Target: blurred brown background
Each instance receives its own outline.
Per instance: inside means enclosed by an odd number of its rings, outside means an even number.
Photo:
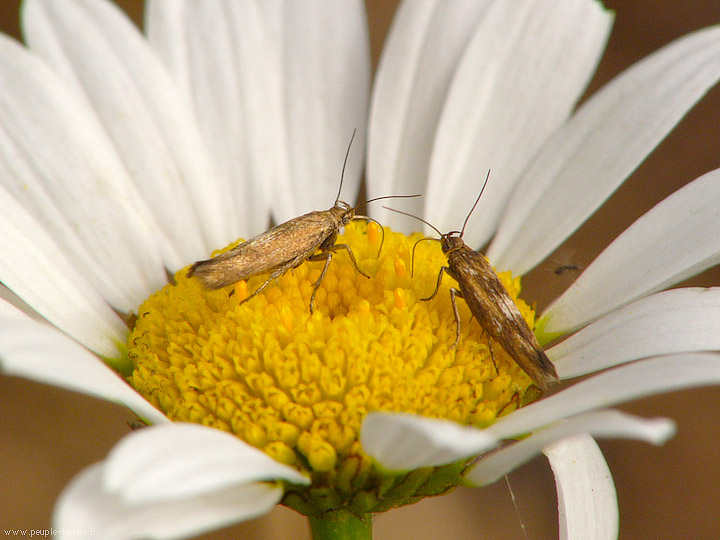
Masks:
[[[616,481],[621,509],[621,539],[671,539],[716,540],[720,537],[720,388],[685,391],[632,403],[622,409],[645,416],[668,416],[678,421],[678,435],[662,448],[626,441],[600,441]],[[64,485],[82,468],[103,458],[116,441],[129,431],[126,422],[133,417],[120,407],[28,381],[0,375],[0,528],[40,529],[49,527],[52,504]],[[526,278],[524,297],[543,306],[569,284],[574,276],[555,276],[551,270],[562,264],[587,265],[613,238],[658,201],[705,172],[720,167],[720,89],[712,90],[600,211],[550,261]],[[540,458],[509,475],[519,510],[514,510],[505,481],[481,490],[459,489],[449,496],[432,499],[376,517],[376,539],[524,539],[520,524],[524,523],[529,540],[557,538],[556,506],[552,476],[545,460]],[[632,63],[675,38],[696,29],[720,22],[720,1],[660,2],[653,0],[606,0],[606,6],[616,11],[616,21],[608,49],[592,85],[590,93]],[[205,540],[227,538],[259,539],[308,538],[303,518],[281,507],[267,517],[201,537]],[[396,1],[368,0],[369,20],[375,61],[389,26]],[[0,1],[0,30],[18,37],[18,0]],[[687,284],[708,286],[720,284],[720,272],[712,269]],[[140,25],[143,4],[138,1],[119,2]]]

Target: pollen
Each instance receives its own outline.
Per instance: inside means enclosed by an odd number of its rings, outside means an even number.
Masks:
[[[242,301],[248,297],[248,290],[247,281],[241,280],[235,284],[234,288],[234,292],[236,296],[236,301]]]
[[[448,263],[437,242],[420,242],[412,262],[413,247],[422,235],[405,236],[372,223],[350,222],[336,243],[349,245],[360,267],[371,279],[360,274],[345,250],[336,251],[316,294],[314,312],[309,311],[310,298],[325,262],[308,261],[281,276],[251,300],[242,302],[268,278],[262,274],[219,290],[205,290],[196,278],[187,278],[187,268],[176,273],[174,281],[143,302],[129,340],[128,355],[135,368],[128,382],[172,420],[196,422],[229,432],[278,460],[307,474],[313,481],[311,487],[288,486],[283,503],[309,516],[345,507],[358,514],[381,511],[447,491],[461,482],[462,463],[390,477],[363,453],[359,438],[361,423],[369,411],[396,411],[446,419],[483,428],[539,394],[530,380],[496,342],[491,342],[461,299],[457,302],[462,330],[456,347],[456,324],[448,290],[457,284],[447,275],[432,300],[422,301],[434,291],[440,268]],[[532,329],[535,312],[519,298],[520,280],[502,272],[501,279]]]

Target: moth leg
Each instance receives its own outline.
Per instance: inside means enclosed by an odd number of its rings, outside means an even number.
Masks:
[[[264,283],[248,296],[237,304],[240,305],[252,299],[261,292],[268,286],[270,282],[278,276],[271,275]]]
[[[359,273],[367,278],[370,278],[370,276],[362,270],[359,267],[356,261],[354,254],[351,249],[347,244],[334,244],[328,248],[328,251],[336,251],[340,249],[345,249],[348,253],[351,261],[355,267],[358,272]]]
[[[456,301],[456,296],[462,298],[461,292],[458,289],[452,288],[450,290],[450,296],[456,323],[456,338],[454,344],[449,348],[454,349],[457,345],[459,341],[460,337],[460,325],[461,323]],[[440,277],[442,274],[441,270]]]
[[[267,280],[247,297],[239,302],[238,305],[240,305],[252,299],[266,288],[270,283],[273,279],[277,279],[288,271],[288,264],[273,271],[269,276]],[[233,289],[230,293],[230,295],[233,295],[235,291]]]
[[[450,268],[446,267],[441,267],[441,268],[438,274],[437,283],[434,292],[430,296],[425,298],[421,298],[422,301],[428,301],[434,298],[439,290],[442,280],[443,273],[448,272]],[[460,291],[456,290],[456,293],[461,296]]]
[[[325,276],[331,260],[333,255],[332,251],[328,250],[328,251],[321,253],[313,255],[306,260],[312,261],[316,261],[325,260],[325,264],[318,279],[314,285],[313,290],[310,301],[310,312],[313,313],[315,296],[318,289]]]
[[[490,354],[492,362],[496,371],[496,374],[499,375],[499,372],[497,364],[495,360],[494,355],[491,338],[488,332],[484,330],[483,331],[483,332],[486,336],[487,341]]]

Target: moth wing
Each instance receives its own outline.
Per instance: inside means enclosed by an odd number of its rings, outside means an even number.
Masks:
[[[278,276],[301,263],[314,253],[320,245],[334,230],[332,221],[325,217],[323,212],[311,212],[278,225],[235,247],[230,250],[211,259],[196,262],[190,269],[188,275],[198,277],[205,287],[211,289],[218,289],[252,276],[279,271]]]
[[[468,249],[456,254],[452,266],[464,298],[476,318],[481,322],[482,326],[493,333],[499,333],[511,320],[514,325],[527,325],[512,299],[492,267],[481,253]],[[494,330],[486,328],[486,324]]]
[[[468,248],[456,254],[452,269],[456,275],[461,292],[473,315],[487,332],[502,345],[505,350],[530,377],[543,389],[558,378],[553,365],[538,342],[536,337],[523,317],[519,309],[493,269],[483,255]]]
[[[334,223],[325,216],[325,212],[312,212],[276,226],[234,249],[245,246],[242,251],[242,263],[257,270],[248,276],[271,271],[276,268],[285,267],[291,268],[300,264],[308,258],[316,251],[326,238],[332,234],[335,229]]]

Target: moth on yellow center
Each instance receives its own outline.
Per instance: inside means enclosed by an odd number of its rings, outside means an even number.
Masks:
[[[429,226],[440,236],[439,240],[442,251],[447,256],[447,266],[441,265],[438,275],[436,287],[431,295],[423,300],[431,300],[437,293],[445,272],[457,281],[459,288],[450,288],[449,292],[457,327],[455,345],[460,341],[460,319],[456,301],[456,297],[464,299],[473,315],[492,339],[497,340],[510,355],[536,383],[540,388],[545,389],[558,378],[554,365],[550,361],[528,323],[493,268],[483,255],[466,245],[463,240],[465,229],[471,216],[478,204],[490,177],[490,170],[472,208],[466,217],[461,230],[443,233],[426,220],[408,213],[389,208],[393,211],[413,218]]]
[[[197,277],[205,288],[212,290],[223,288],[251,277],[266,274],[268,278],[249,295],[243,297],[242,302],[250,300],[260,293],[274,280],[307,261],[324,261],[323,268],[314,284],[308,307],[312,313],[317,291],[325,276],[334,254],[344,249],[357,272],[367,278],[371,277],[358,266],[352,248],[348,245],[337,241],[340,230],[353,220],[362,220],[373,222],[372,218],[355,214],[356,207],[337,199],[334,206],[327,210],[310,212],[282,223],[210,259],[195,262],[187,271],[187,277]],[[399,196],[374,197],[364,203],[393,198],[413,198],[419,195]]]
[[[306,262],[281,276],[248,303],[241,300],[266,279],[258,275],[227,289],[207,290],[184,269],[176,274],[176,282],[155,293],[140,307],[137,322],[129,337],[129,356],[135,367],[129,383],[173,420],[196,422],[228,431],[279,460],[311,475],[312,487],[289,492],[284,503],[309,514],[339,503],[365,513],[411,502],[413,497],[442,492],[457,484],[462,464],[425,474],[451,475],[414,484],[413,493],[396,500],[386,494],[387,480],[363,452],[359,440],[360,426],[367,412],[381,410],[411,413],[482,427],[538,395],[533,383],[497,343],[492,343],[493,359],[487,336],[464,305],[459,305],[463,336],[455,348],[455,321],[446,283],[440,286],[445,291],[426,303],[420,300],[436,283],[437,269],[446,260],[437,242],[421,244],[416,251],[414,277],[408,271],[413,244],[421,235],[407,236],[385,229],[383,250],[378,258],[380,235],[373,224],[351,222],[337,241],[351,246],[358,263],[371,277],[360,276],[346,253],[337,253],[317,292],[314,314],[306,307],[324,262]],[[535,313],[517,297],[520,281],[503,272],[499,277],[531,328]],[[407,482],[418,480],[409,473]]]

